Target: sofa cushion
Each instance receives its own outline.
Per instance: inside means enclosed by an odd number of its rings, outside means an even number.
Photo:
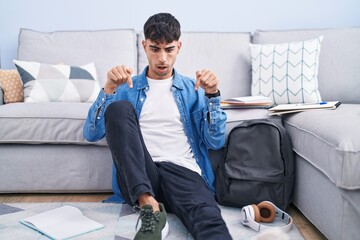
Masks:
[[[312,102],[321,102],[321,97],[318,88],[318,71],[320,50],[322,37],[299,42],[295,42],[272,44],[250,44],[252,68],[252,83],[251,91],[253,96],[265,96],[271,98],[275,104],[299,103]]]
[[[24,94],[25,102],[94,102],[100,90],[100,86],[97,77],[95,65],[91,63],[81,66],[72,66],[61,64],[54,65],[43,63],[23,61],[18,61],[14,60],[15,65],[21,77],[24,87]]]
[[[130,29],[103,30],[95,31],[67,31],[41,32],[28,29],[21,29],[19,35],[18,60],[39,62],[53,64],[57,64],[61,63],[69,65],[79,66],[94,62],[99,76],[100,86],[103,86],[106,80],[106,75],[109,69],[119,64],[123,64],[133,68],[136,73],[137,69],[137,57],[136,34],[134,30]]]
[[[20,102],[24,101],[23,88],[23,86],[18,73],[16,70],[4,70],[0,69],[0,87],[3,91],[4,95],[4,99],[3,99],[5,103],[11,103]]]
[[[347,189],[360,189],[360,177],[359,173],[360,165],[360,104],[342,104],[335,110],[311,110],[303,112],[284,116],[284,124],[288,131],[293,142],[293,147],[295,152],[327,176],[336,186]]]
[[[36,103],[19,103],[0,106],[0,126],[5,126],[0,128],[0,143],[44,144],[42,143],[57,144],[72,144],[108,146],[105,138],[97,142],[88,142],[83,137],[83,125],[90,107],[92,103],[54,102],[49,103],[43,102]],[[268,111],[265,109],[225,109],[227,116],[227,132],[241,120],[250,119],[264,118],[268,117]]]
[[[256,31],[253,36],[253,43],[259,44],[272,43],[278,43],[294,41],[301,41],[322,36],[324,37],[321,46],[321,52],[319,62],[319,73],[318,77],[319,85],[319,89],[323,101],[333,101],[338,100],[344,103],[360,103],[359,93],[360,91],[360,83],[359,79],[360,73],[360,49],[359,45],[360,39],[360,27],[355,27],[353,28],[329,29],[299,30],[279,31]]]
[[[180,39],[183,43],[175,64],[175,68],[179,71],[180,74],[195,78],[195,72],[205,68],[213,71],[217,76],[219,80],[219,87],[223,99],[231,98],[241,96],[250,96],[251,77],[250,66],[250,51],[249,47],[250,39],[250,33],[226,33],[204,32],[183,32]],[[139,71],[142,71],[147,64],[147,59],[144,51],[141,47],[139,51]],[[138,34],[138,45],[142,46],[140,42],[144,39],[143,34]]]
[[[78,103],[62,102],[44,103],[21,103],[7,104],[0,106],[0,143],[14,143],[37,144],[49,143],[50,144],[69,144],[92,145],[107,145],[106,140],[104,139],[98,142],[91,143],[86,141],[83,137],[83,125],[89,109],[91,105],[90,103]]]

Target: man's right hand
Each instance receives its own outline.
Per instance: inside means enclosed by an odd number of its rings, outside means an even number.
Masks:
[[[104,90],[107,94],[113,94],[118,86],[127,83],[131,89],[133,86],[131,75],[133,72],[133,70],[123,65],[118,65],[110,70],[107,74],[107,82],[105,83]]]

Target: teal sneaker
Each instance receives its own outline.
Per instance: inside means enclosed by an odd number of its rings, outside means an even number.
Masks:
[[[169,232],[169,226],[167,222],[167,214],[164,207],[162,203],[159,204],[160,211],[154,212],[151,205],[145,205],[140,209],[140,213],[138,221],[136,225],[137,226],[140,219],[141,221],[141,226],[134,239],[137,240],[162,240],[166,238]]]

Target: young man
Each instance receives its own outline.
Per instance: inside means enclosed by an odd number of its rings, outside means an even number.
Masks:
[[[142,44],[148,59],[148,65],[141,75],[131,77],[133,70],[123,65],[116,66],[108,72],[106,84],[91,108],[84,126],[84,137],[90,141],[96,141],[106,136],[117,172],[117,181],[122,194],[128,204],[140,207],[141,227],[134,239],[164,239],[168,231],[165,209],[169,212],[176,214],[195,239],[232,239],[227,228],[214,197],[214,176],[208,156],[208,148],[219,149],[225,144],[225,128],[226,116],[220,107],[220,93],[218,89],[218,79],[214,73],[206,69],[195,72],[196,80],[180,75],[173,67],[182,44],[179,40],[181,32],[179,22],[169,13],[159,13],[149,18],[144,26],[145,39]]]

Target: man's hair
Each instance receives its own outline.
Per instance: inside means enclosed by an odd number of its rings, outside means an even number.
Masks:
[[[148,19],[144,25],[144,31],[145,39],[149,39],[156,43],[170,43],[174,41],[178,41],[180,37],[181,33],[181,29],[179,21],[175,17],[168,13],[159,13],[152,16]]]

